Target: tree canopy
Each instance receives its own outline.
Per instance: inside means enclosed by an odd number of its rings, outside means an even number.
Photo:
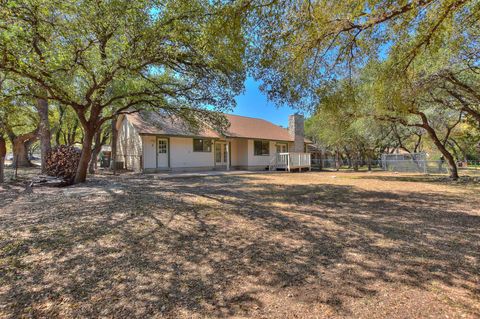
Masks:
[[[472,65],[478,66],[478,31],[480,11],[480,2],[469,0],[421,0],[399,1],[386,0],[364,1],[332,1],[328,0],[312,1],[278,0],[269,5],[257,6],[256,13],[252,28],[256,31],[255,44],[251,51],[253,56],[254,75],[264,82],[263,88],[272,100],[300,107],[315,107],[318,100],[318,89],[333,79],[349,77],[357,70],[373,60],[390,58],[396,62],[392,66],[399,70],[405,70],[411,67],[420,54],[426,51],[435,52],[443,49],[447,45],[449,50],[453,50],[473,61]]]
[[[85,0],[0,0],[0,75],[3,83],[1,101],[4,114],[30,114],[34,121],[17,134],[31,133],[33,139],[40,137],[42,153],[48,151],[51,140],[58,144],[82,143],[82,154],[75,182],[85,181],[89,161],[98,153],[99,143],[107,139],[107,122],[122,114],[145,109],[177,115],[194,127],[206,122],[220,128],[228,124],[218,111],[231,111],[235,104],[234,97],[242,91],[247,71],[262,83],[261,89],[277,104],[287,104],[297,109],[312,111],[313,116],[307,123],[310,136],[328,146],[374,157],[385,148],[420,149],[426,135],[455,170],[454,158],[466,153],[477,140],[480,125],[480,2],[472,0],[382,0],[356,1],[242,0],[238,1],[178,0],[107,0],[103,1]],[[4,115],[2,135],[8,127]]]
[[[96,130],[119,113],[141,108],[150,108],[180,115],[192,121],[199,117],[209,120],[215,113],[201,112],[206,106],[219,110],[226,110],[234,105],[233,97],[242,90],[245,73],[243,61],[245,46],[241,25],[241,17],[235,4],[205,1],[130,1],[126,0],[104,1],[57,1],[35,0],[24,1],[2,0],[0,12],[0,45],[2,49],[1,72],[14,74],[32,88],[30,94],[37,98],[56,102],[69,107],[75,112],[84,131],[82,157],[76,181],[84,181],[86,176],[86,166],[90,157],[92,142]]]
[[[364,145],[375,148],[379,145],[418,149],[423,135],[427,136],[450,165],[452,177],[457,178],[455,159],[452,154],[460,145],[451,138],[459,127],[471,127],[478,132],[480,125],[478,91],[480,87],[479,50],[480,2],[468,0],[414,0],[404,1],[378,0],[362,2],[356,1],[304,1],[278,0],[268,3],[259,1],[255,7],[251,25],[256,37],[250,52],[250,65],[256,78],[263,81],[262,89],[278,104],[289,104],[301,109],[312,111],[314,115],[309,121],[310,134],[335,147],[359,149]],[[406,140],[414,144],[407,147]],[[387,144],[379,142],[390,139]]]

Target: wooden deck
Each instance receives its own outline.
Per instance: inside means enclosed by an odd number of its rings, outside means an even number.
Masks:
[[[290,172],[293,170],[299,170],[306,169],[311,170],[311,153],[289,152],[287,153],[279,153],[275,154],[271,161],[269,166],[269,170],[285,170]]]

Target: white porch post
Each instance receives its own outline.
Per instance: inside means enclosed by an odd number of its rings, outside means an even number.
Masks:
[[[226,168],[228,172],[230,169],[230,142],[227,138],[226,143],[226,152],[227,156],[226,161],[227,159]]]

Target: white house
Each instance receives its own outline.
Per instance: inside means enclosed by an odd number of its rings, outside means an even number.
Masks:
[[[140,112],[120,116],[117,123],[118,134],[117,145],[117,163],[127,169],[144,172],[152,172],[165,170],[172,171],[178,171],[232,169],[254,170],[277,169],[310,168],[310,153],[305,153],[306,144],[310,142],[304,138],[304,119],[302,115],[294,114],[289,117],[289,129],[283,128],[272,123],[261,119],[225,114],[230,124],[229,128],[222,134],[212,129],[204,128],[197,132],[192,132],[182,120],[169,116],[164,116],[154,112]]]

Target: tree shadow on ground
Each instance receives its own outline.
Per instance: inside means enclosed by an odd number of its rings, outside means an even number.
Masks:
[[[473,199],[465,206],[458,203],[466,198],[449,194],[405,192],[401,194],[367,191],[352,186],[336,185],[286,185],[258,176],[224,176],[156,181],[134,177],[116,184],[114,191],[107,184],[86,186],[108,192],[108,196],[90,195],[74,196],[31,194],[2,209],[0,219],[0,303],[7,318],[27,315],[56,317],[144,317],[162,315],[173,317],[253,315],[262,313],[266,295],[307,304],[324,304],[340,315],[352,315],[348,300],[376,296],[384,285],[398,285],[427,290],[432,282],[462,290],[471,298],[479,294],[480,218],[477,210],[466,211],[464,207],[479,204]],[[474,315],[480,314],[466,303],[467,310]]]
[[[401,182],[422,183],[426,183],[434,185],[452,186],[465,187],[473,187],[469,190],[473,191],[477,191],[473,188],[480,188],[480,176],[476,176],[475,174],[465,174],[461,176],[458,180],[453,180],[445,175],[424,175],[420,174],[404,175],[372,175],[363,175],[355,176],[354,179],[367,180],[376,180],[386,182]]]

